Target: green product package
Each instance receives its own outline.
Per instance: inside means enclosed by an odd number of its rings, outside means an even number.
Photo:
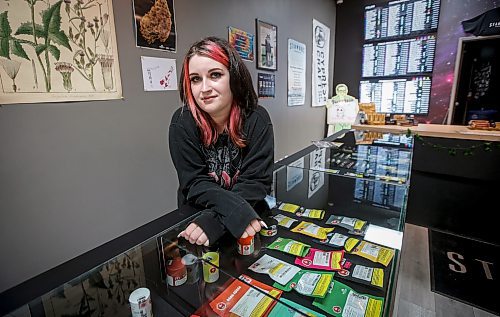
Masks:
[[[279,237],[272,243],[266,248],[272,249],[291,254],[297,256],[304,257],[309,252],[310,246],[308,245],[292,239],[283,238]]]
[[[308,296],[318,298],[322,298],[326,295],[330,285],[333,280],[334,272],[323,272],[306,270],[302,270],[294,276],[286,285],[282,285],[278,283],[274,283],[272,287],[285,291],[290,291],[293,289],[299,293]]]
[[[331,283],[325,298],[316,298],[313,303],[313,305],[334,316],[353,316],[376,317],[382,316],[384,302],[383,298],[355,292],[353,289],[337,281]]]
[[[303,313],[303,316],[316,317],[326,317],[324,314],[318,313],[310,309],[292,301],[288,300],[284,298],[280,298],[279,300],[269,314],[268,317],[296,317],[301,316],[297,312],[282,304],[282,302],[294,308]]]

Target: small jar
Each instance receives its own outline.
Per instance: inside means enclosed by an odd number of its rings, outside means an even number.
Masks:
[[[177,258],[172,259],[168,265],[167,266],[167,281],[168,285],[173,286],[179,286],[184,284],[187,280],[187,273],[186,268],[182,261],[183,260],[179,257],[175,257]]]
[[[254,251],[254,236],[249,236],[247,237],[238,239],[238,253],[242,255],[249,255],[253,253]]]

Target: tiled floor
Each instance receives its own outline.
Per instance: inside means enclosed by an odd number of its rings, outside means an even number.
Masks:
[[[435,293],[431,292],[430,279],[428,233],[426,228],[407,224],[405,230],[398,282],[396,293],[396,301],[393,316],[402,317],[492,317],[495,315],[463,303]]]

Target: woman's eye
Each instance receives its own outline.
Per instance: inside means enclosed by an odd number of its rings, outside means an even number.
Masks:
[[[214,72],[212,73],[211,74],[211,78],[216,79],[220,78],[221,76],[222,78],[222,73],[218,72]]]
[[[198,82],[202,79],[198,76],[192,76],[191,78],[190,76],[190,81],[194,83]]]

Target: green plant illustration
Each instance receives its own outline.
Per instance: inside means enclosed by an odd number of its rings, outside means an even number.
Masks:
[[[94,80],[94,66],[98,63],[100,63],[106,90],[110,90],[114,85],[108,81],[113,79],[109,74],[111,67],[107,67],[114,62],[112,55],[108,55],[109,51],[109,47],[110,33],[104,29],[110,19],[107,13],[102,14],[102,4],[95,0],[76,0],[73,5],[71,0],[65,0],[65,10],[68,16],[70,25],[68,30],[69,38],[78,48],[74,53],[73,57],[73,61],[78,71],[91,85],[94,90],[96,90]],[[99,10],[99,17],[94,16],[92,20],[87,20],[85,12],[98,5]],[[106,54],[97,54],[99,40],[101,40],[105,50]]]
[[[42,69],[44,77],[46,91],[50,92],[52,88],[51,83],[51,63],[50,54],[57,62],[61,54],[59,46],[72,50],[67,36],[61,28],[61,18],[60,11],[62,0],[58,1],[53,5],[43,0],[24,0],[28,4],[31,15],[31,21],[22,23],[13,35],[6,11],[0,14],[0,56],[10,59],[11,54],[30,60],[23,46],[24,45],[30,45],[35,51],[36,57]],[[41,12],[42,24],[37,23],[35,17],[35,7],[39,1],[48,5],[47,9]],[[28,40],[22,37],[26,35],[31,36],[33,40]]]

